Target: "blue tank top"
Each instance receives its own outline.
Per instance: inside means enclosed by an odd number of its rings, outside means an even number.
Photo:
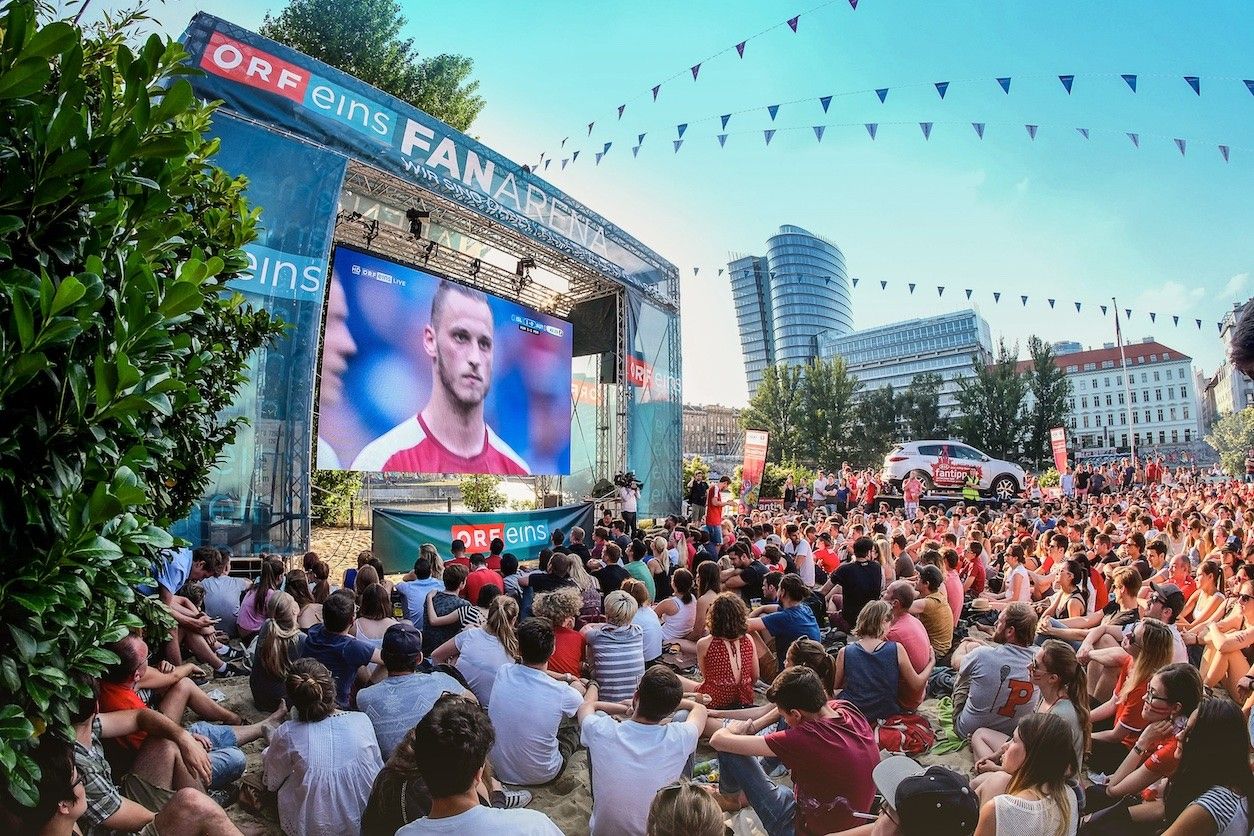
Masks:
[[[855,642],[846,646],[844,657],[844,689],[839,696],[855,705],[872,724],[894,714],[903,713],[898,698],[899,675],[897,642],[886,641],[872,654]]]

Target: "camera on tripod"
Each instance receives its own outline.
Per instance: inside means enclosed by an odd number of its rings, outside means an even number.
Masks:
[[[644,486],[644,482],[637,479],[634,471],[626,471],[628,472],[616,474],[613,479],[615,486],[625,488],[633,488],[640,491]]]

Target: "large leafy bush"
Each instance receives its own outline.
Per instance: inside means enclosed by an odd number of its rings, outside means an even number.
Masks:
[[[208,164],[217,144],[204,138],[212,108],[193,99],[181,46],[157,35],[129,47],[141,15],[126,15],[85,33],[68,22],[42,19],[30,0],[8,0],[0,8],[0,542],[0,775],[18,800],[33,801],[33,763],[22,753],[39,733],[69,734],[67,705],[76,695],[70,672],[97,673],[114,658],[101,647],[132,628],[163,621],[157,604],[132,592],[162,548],[171,545],[167,525],[186,514],[205,486],[218,454],[233,439],[237,424],[217,417],[244,381],[248,356],[278,332],[280,325],[224,289],[224,283],[248,268],[241,247],[253,238],[258,215],[243,199],[244,184]]]

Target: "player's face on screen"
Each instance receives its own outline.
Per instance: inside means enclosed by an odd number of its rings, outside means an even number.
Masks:
[[[358,351],[347,324],[348,310],[345,293],[339,280],[333,276],[329,290],[321,371],[321,402],[328,405],[339,403],[343,393],[342,375],[347,367],[349,358]]]
[[[491,311],[486,302],[453,291],[444,299],[439,321],[430,323],[424,331],[424,348],[433,359],[440,385],[456,401],[464,406],[474,406],[482,403],[490,386],[493,367],[493,324]]]

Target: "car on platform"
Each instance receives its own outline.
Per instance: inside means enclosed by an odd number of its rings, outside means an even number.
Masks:
[[[938,491],[961,491],[969,475],[974,473],[981,494],[1007,501],[1019,495],[1025,484],[1025,470],[1015,463],[993,458],[963,442],[951,440],[920,440],[896,444],[886,456],[881,474],[881,482],[899,493],[909,474],[914,473],[922,483],[924,495]]]

